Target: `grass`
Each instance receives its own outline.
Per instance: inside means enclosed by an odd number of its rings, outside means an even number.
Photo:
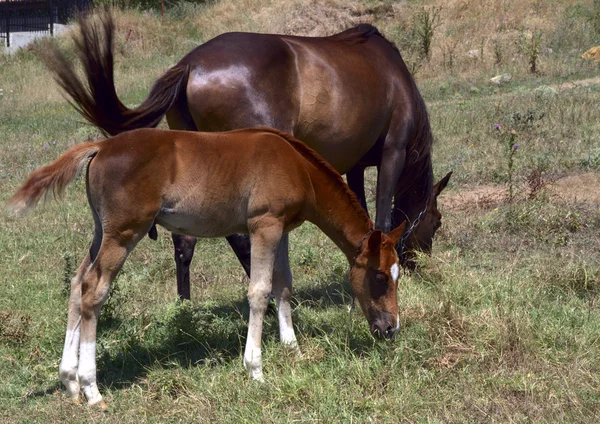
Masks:
[[[595,422],[600,416],[600,311],[600,216],[598,151],[600,86],[597,82],[577,87],[567,82],[599,78],[598,65],[578,58],[595,41],[588,17],[594,3],[564,1],[478,3],[463,9],[462,2],[445,2],[440,25],[433,34],[430,59],[421,64],[416,79],[428,105],[435,137],[434,168],[438,177],[454,169],[451,185],[439,200],[445,223],[438,233],[432,257],[421,257],[419,272],[400,277],[401,332],[392,343],[373,342],[360,312],[349,313],[350,296],[344,257],[316,227],[306,224],[291,234],[291,259],[295,289],[293,318],[303,356],[290,355],[278,342],[276,315],[268,315],[265,326],[263,358],[267,385],[249,381],[241,362],[247,322],[246,278],[224,240],[201,240],[192,266],[192,303],[177,304],[171,240],[164,230],[157,241],[143,240],[125,265],[101,317],[97,351],[100,387],[111,409],[106,413],[66,402],[57,377],[66,321],[68,292],[64,288],[91,241],[92,224],[81,179],[68,190],[63,203],[52,202],[24,219],[0,217],[0,419],[4,422],[53,422],[57,421],[150,422],[320,422]],[[202,5],[183,4],[168,11],[163,25],[155,12],[118,12],[117,90],[128,105],[140,103],[155,78],[197,44],[228,29],[316,34],[339,30],[360,20],[371,20],[397,42],[406,58],[413,58],[410,40],[403,39],[423,5],[437,6],[439,2],[244,1],[241,7],[226,0]],[[5,202],[32,169],[51,161],[71,145],[99,134],[83,124],[62,96],[32,51],[0,57],[0,202]],[[508,165],[505,144],[493,125],[515,132],[519,150],[514,154],[513,176],[516,196],[512,204],[507,203]],[[542,31],[537,75],[530,75],[528,57],[520,57],[518,39]],[[456,46],[452,68],[443,59],[443,46]],[[511,81],[497,86],[488,80],[499,73],[511,73]],[[373,207],[375,173],[367,172],[369,204]],[[485,35],[482,61],[465,55],[469,50],[479,49]],[[493,40],[500,44],[502,61],[496,64]]]

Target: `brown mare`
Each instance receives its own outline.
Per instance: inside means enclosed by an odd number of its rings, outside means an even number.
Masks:
[[[76,52],[83,65],[86,83],[79,78],[69,60],[55,48],[44,56],[47,64],[79,112],[90,122],[108,134],[113,135],[136,128],[157,126],[165,113],[170,129],[206,131],[223,131],[267,125],[294,135],[319,153],[341,174],[347,173],[348,183],[365,209],[364,167],[377,166],[378,170],[375,227],[387,232],[397,223],[407,220],[417,226],[401,240],[408,251],[420,249],[429,253],[434,235],[442,220],[435,201],[447,183],[450,173],[433,188],[431,158],[432,135],[425,104],[396,47],[386,39],[372,25],[361,25],[330,37],[302,37],[247,33],[225,33],[194,49],[156,81],[147,99],[138,107],[130,109],[122,104],[115,91],[113,71],[113,39],[115,30],[111,15],[103,15],[101,27],[88,20],[80,19],[81,34],[76,40]],[[189,268],[196,240],[174,232],[173,237],[177,267],[178,293],[184,298],[190,298]],[[248,274],[250,267],[249,243],[247,237],[233,235],[227,238]]]
[[[86,182],[88,201],[95,221],[95,233],[89,252],[72,281],[67,331],[59,375],[71,397],[78,398],[81,383],[89,404],[103,402],[96,384],[95,345],[97,320],[111,283],[131,251],[156,223],[176,233],[197,237],[220,237],[238,233],[249,234],[251,241],[251,275],[248,296],[250,307],[249,327],[243,363],[254,379],[262,380],[261,343],[262,325],[270,294],[274,294],[277,303],[281,342],[298,348],[292,324],[290,303],[292,284],[286,233],[307,221],[313,222],[344,252],[351,266],[350,284],[369,323],[372,334],[389,339],[398,330],[399,320],[397,299],[398,257],[394,247],[404,231],[405,222],[388,234],[375,230],[373,223],[338,173],[315,152],[292,137],[269,128],[258,128],[221,133],[207,133],[142,129],[122,134],[104,141],[83,143],[72,147],[52,164],[32,172],[27,181],[9,201],[18,212],[32,208],[48,190],[61,194],[80,169],[87,167]]]

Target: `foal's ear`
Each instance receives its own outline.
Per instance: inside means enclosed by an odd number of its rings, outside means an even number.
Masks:
[[[386,235],[390,238],[391,238],[395,245],[402,236],[404,233],[407,221],[405,219],[402,223],[388,234]]]
[[[372,232],[369,237],[367,245],[370,252],[374,254],[375,254],[379,253],[381,245],[382,239],[382,234],[383,234],[381,230],[377,229]]]
[[[451,176],[453,171],[450,171],[447,175],[435,184],[433,188],[433,193],[436,198],[444,189],[447,185]]]

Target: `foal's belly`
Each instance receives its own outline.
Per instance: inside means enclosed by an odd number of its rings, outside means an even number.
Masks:
[[[197,237],[222,237],[237,233],[248,233],[246,219],[243,213],[235,207],[230,206],[219,208],[205,208],[201,207],[197,208],[184,205],[178,205],[174,207],[165,207],[161,209],[156,219],[157,223],[172,232]]]

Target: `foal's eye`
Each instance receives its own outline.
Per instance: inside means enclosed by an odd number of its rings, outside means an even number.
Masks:
[[[381,272],[377,272],[375,277],[375,281],[371,288],[371,292],[374,298],[377,299],[387,293],[388,286],[387,281],[388,283],[388,277],[385,273]]]
[[[387,284],[387,282],[388,278],[386,274],[382,272],[378,272],[376,276],[376,282],[379,284]]]

